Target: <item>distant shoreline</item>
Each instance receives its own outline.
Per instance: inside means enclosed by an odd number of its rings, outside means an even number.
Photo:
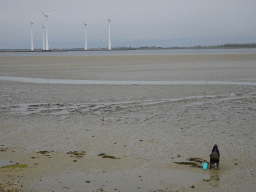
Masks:
[[[0,49],[0,52],[59,52],[78,51],[112,51],[135,50],[157,50],[176,49],[233,49],[252,48],[256,48],[256,43],[251,43],[253,44],[227,44],[212,46],[199,46],[201,45],[190,47],[166,47],[158,47],[152,46],[132,47],[115,47],[110,50],[106,48],[93,48],[86,50],[84,48],[80,48],[62,49],[54,49],[48,50],[36,49],[32,51],[33,50],[27,49]]]
[[[86,50],[82,49],[69,49],[61,50],[55,49],[47,51],[39,50],[33,50],[35,51],[27,50],[0,50],[0,52],[38,52],[36,53],[41,52],[61,52],[78,51],[117,51],[140,50],[158,50],[175,49],[245,49],[256,48],[256,47],[209,47],[195,48],[189,47],[191,48],[126,48],[128,49],[120,48],[114,48],[110,50],[106,49],[90,49]]]

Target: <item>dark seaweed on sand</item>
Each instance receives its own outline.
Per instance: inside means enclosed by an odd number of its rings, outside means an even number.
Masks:
[[[51,152],[45,150],[43,151],[39,151],[36,153],[46,154]]]
[[[187,165],[191,165],[191,167],[202,167],[202,165],[200,165],[204,162],[209,163],[207,161],[200,158],[189,158],[187,162],[175,162],[173,163]]]
[[[101,153],[97,156],[101,156],[103,158],[118,159],[121,159],[119,158],[114,157],[116,156],[111,156],[104,154],[106,153]]]
[[[76,156],[77,158],[82,157],[87,154],[86,153],[85,151],[77,152],[79,151],[70,151],[66,153],[68,154],[72,154]]]
[[[7,151],[8,148],[1,148],[0,150],[1,152],[6,151]]]

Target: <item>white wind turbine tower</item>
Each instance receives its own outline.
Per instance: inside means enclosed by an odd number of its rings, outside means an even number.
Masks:
[[[88,24],[89,23],[83,22],[85,26],[85,50],[89,50],[87,48],[87,34],[86,27]]]
[[[45,50],[45,27],[46,26],[42,25],[43,31],[43,50]]]
[[[49,50],[48,39],[48,16],[52,14],[53,13],[48,14],[44,14],[44,13],[40,11],[45,17],[46,19],[46,50]]]
[[[34,47],[33,36],[33,32],[32,25],[33,27],[33,22],[30,23],[31,29],[31,51],[34,51]]]
[[[110,25],[111,19],[108,20],[109,28],[109,43],[108,50],[111,50],[111,44],[110,31]]]

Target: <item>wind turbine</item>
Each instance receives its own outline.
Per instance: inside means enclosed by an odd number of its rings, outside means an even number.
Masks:
[[[111,19],[108,20],[109,28],[109,43],[108,50],[111,50],[111,44],[110,31],[110,25]]]
[[[49,50],[48,39],[48,16],[54,13],[46,14],[44,14],[44,13],[40,11],[45,17],[46,19],[46,50]]]
[[[45,50],[45,27],[46,26],[42,25],[43,31],[43,50]]]
[[[85,50],[89,50],[87,48],[87,38],[86,27],[88,24],[89,23],[83,22],[85,26]]]
[[[33,32],[32,25],[33,27],[33,22],[30,23],[31,29],[31,51],[34,51],[34,47],[33,36]]]

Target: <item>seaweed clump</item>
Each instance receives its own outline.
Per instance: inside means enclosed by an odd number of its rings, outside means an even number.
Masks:
[[[84,151],[79,152],[77,151],[70,151],[66,153],[68,154],[72,154],[76,156],[74,157],[80,158],[84,156],[85,154],[86,156],[86,152]]]
[[[43,151],[39,151],[36,153],[46,154],[51,152],[45,150]]]
[[[7,151],[8,148],[1,148],[0,151],[2,152]]]
[[[194,162],[175,162],[173,163],[186,165],[196,166],[198,164]]]
[[[9,165],[1,167],[2,168],[14,169],[17,168],[25,168],[29,165],[27,164],[17,164],[15,165]]]
[[[202,164],[204,162],[209,163],[207,161],[200,158],[191,158],[187,159],[189,161],[187,162],[175,162],[173,163],[187,165],[191,165],[191,167],[202,167],[201,163]]]
[[[101,153],[97,156],[101,156],[103,158],[118,159],[119,159],[121,158],[117,158],[114,156],[110,156],[104,153]]]

